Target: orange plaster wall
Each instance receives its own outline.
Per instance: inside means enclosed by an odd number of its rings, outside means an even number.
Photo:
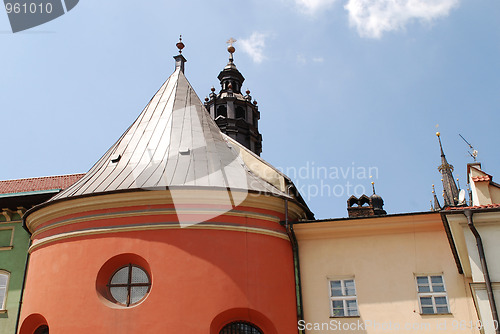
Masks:
[[[177,229],[119,233],[64,240],[36,249],[31,255],[20,325],[30,314],[41,314],[46,320],[52,333],[187,333],[191,334],[217,332],[224,324],[243,316],[246,321],[253,322],[266,333],[297,333],[294,273],[291,247],[289,241],[270,236],[250,233],[214,230]],[[135,307],[127,308],[113,308],[109,302],[101,300],[96,290],[97,274],[105,262],[117,255],[131,253],[146,259],[152,280],[152,288],[147,298]],[[20,334],[31,333],[27,331],[21,326]]]

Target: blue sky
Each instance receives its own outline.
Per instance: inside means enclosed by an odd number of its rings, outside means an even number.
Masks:
[[[500,95],[500,2],[492,0],[252,0],[241,3],[223,0],[207,1],[82,1],[73,10],[55,20],[24,32],[11,34],[6,12],[0,15],[0,38],[3,45],[0,106],[3,121],[0,135],[3,151],[3,162],[0,166],[0,179],[9,179],[86,172],[137,117],[149,100],[174,69],[175,44],[181,33],[185,44],[186,75],[202,100],[208,94],[211,86],[218,87],[217,75],[227,62],[226,39],[237,38],[235,62],[246,79],[244,86],[258,102],[261,113],[260,128],[264,140],[262,158],[289,172],[318,219],[347,216],[346,201],[351,194],[364,190],[371,195],[369,174],[373,174],[377,192],[384,198],[388,213],[427,211],[431,197],[431,184],[435,183],[440,194],[439,149],[435,134],[438,123],[448,161],[454,165],[462,187],[466,184],[466,164],[472,161],[459,132],[477,148],[484,170],[500,178],[500,164],[498,130]]]

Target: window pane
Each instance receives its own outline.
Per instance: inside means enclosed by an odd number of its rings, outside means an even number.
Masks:
[[[345,287],[345,295],[350,296],[355,296],[356,294],[355,286],[354,281],[355,280],[346,280],[344,281]]]
[[[447,307],[442,306],[444,307],[436,307],[437,311],[437,313],[449,313],[448,307],[446,306]]]
[[[417,284],[420,285],[427,285],[429,284],[428,279],[428,277],[426,276],[417,276]]]
[[[421,293],[430,292],[430,287],[428,286],[420,286],[419,284],[418,288],[418,292]]]
[[[422,307],[422,314],[434,314],[434,311],[432,307]]]
[[[0,288],[0,309],[3,309],[4,299],[6,295],[6,288]]]
[[[339,300],[341,301],[332,301],[333,311],[333,316],[344,316],[344,308],[343,301]]]
[[[331,296],[342,296],[342,292],[341,281],[332,281],[330,282],[331,288]]]
[[[444,286],[442,285],[435,285],[431,286],[433,287],[433,292],[445,292]]]
[[[447,298],[445,297],[435,297],[435,301],[436,305],[447,305]]]
[[[422,306],[432,306],[432,298],[430,297],[420,297],[420,301]]]
[[[141,269],[137,267],[132,267],[132,273],[131,282],[132,284],[137,283],[149,283],[149,280],[147,274]]]
[[[148,287],[146,286],[141,286],[137,287],[131,287],[131,290],[130,303],[133,304],[141,300],[146,294],[148,290]]]
[[[128,291],[127,287],[111,287],[110,290],[111,294],[116,301],[121,304],[126,305],[127,303],[127,299]]]
[[[431,281],[434,285],[436,283],[440,284],[443,284],[443,281],[442,276],[431,276]]]
[[[347,311],[347,315],[351,316],[355,316],[359,315],[358,312],[357,305],[357,301],[355,300],[346,300]]]
[[[0,274],[0,287],[5,287],[7,283],[8,277],[8,275],[2,274]]]
[[[111,284],[127,284],[128,282],[128,280],[129,266],[122,268],[115,273],[111,280]]]

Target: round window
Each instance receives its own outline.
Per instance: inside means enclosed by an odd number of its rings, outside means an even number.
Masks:
[[[117,270],[112,276],[107,286],[112,297],[116,303],[127,307],[136,304],[145,298],[151,287],[151,282],[148,273],[137,265],[129,264]]]

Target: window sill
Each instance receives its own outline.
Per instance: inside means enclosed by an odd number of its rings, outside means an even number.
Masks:
[[[8,313],[7,312],[7,310],[1,310],[0,308],[0,314]]]
[[[3,246],[5,247],[0,247],[0,251],[8,250],[12,250],[13,248],[13,246]]]
[[[420,315],[425,317],[428,316],[450,316],[454,314],[451,313],[434,313],[430,314],[426,313],[427,314],[419,313]]]
[[[359,314],[358,316],[330,316],[331,319],[338,319],[353,318],[360,318]]]

